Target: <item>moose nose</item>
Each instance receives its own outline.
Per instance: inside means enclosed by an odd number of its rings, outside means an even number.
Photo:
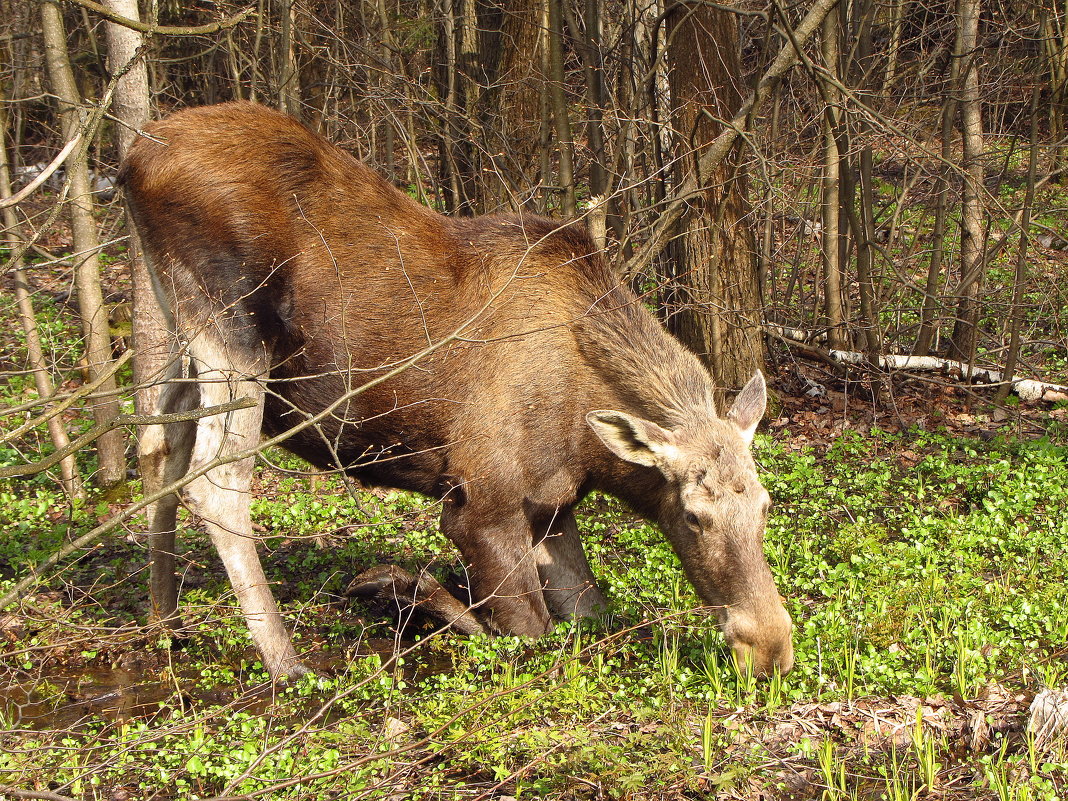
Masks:
[[[776,611],[758,618],[744,613],[730,614],[725,629],[725,634],[737,665],[741,668],[752,671],[758,677],[767,677],[777,670],[782,676],[789,672],[794,662],[792,642],[792,619],[784,607],[780,606]]]

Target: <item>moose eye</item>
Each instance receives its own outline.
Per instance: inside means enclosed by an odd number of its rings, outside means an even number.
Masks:
[[[697,517],[694,513],[687,511],[684,515],[684,519],[687,525],[693,528],[699,528],[699,521]]]

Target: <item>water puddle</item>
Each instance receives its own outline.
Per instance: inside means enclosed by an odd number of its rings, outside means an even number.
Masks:
[[[125,721],[150,718],[173,706],[229,705],[234,710],[262,714],[276,701],[274,688],[269,683],[252,690],[239,691],[236,685],[221,684],[208,688],[196,671],[177,669],[175,677],[163,680],[157,674],[117,667],[111,668],[90,666],[58,668],[53,672],[40,673],[23,681],[15,680],[0,688],[0,729],[60,730],[74,728],[89,720]],[[417,647],[405,660],[401,671],[407,680],[452,670],[452,659],[436,651]],[[418,643],[384,638],[364,640],[352,660],[377,655],[388,669],[393,657]],[[342,653],[319,650],[308,653],[303,660],[314,673],[325,676],[342,674],[350,660]],[[310,708],[317,707],[324,699],[308,698]]]
[[[6,729],[67,729],[88,718],[97,717],[120,721],[153,714],[159,711],[160,704],[176,690],[174,684],[157,681],[145,681],[143,675],[122,668],[98,669],[87,667],[76,671],[56,673],[0,688],[0,712]]]

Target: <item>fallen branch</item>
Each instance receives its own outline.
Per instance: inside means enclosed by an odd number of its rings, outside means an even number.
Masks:
[[[1023,401],[1068,401],[1068,386],[1030,379],[1016,378],[1006,379],[1002,371],[995,368],[976,367],[953,359],[930,356],[916,356],[900,354],[888,354],[878,356],[878,368],[895,371],[952,373],[958,375],[965,381],[993,384],[1009,384],[1017,396]],[[765,332],[814,359],[831,364],[863,365],[872,363],[867,355],[860,352],[821,348],[787,335],[794,330],[776,326],[765,326]]]
[[[41,801],[76,801],[73,798],[48,791],[24,790],[6,786],[0,786],[0,796],[9,796],[15,799],[38,799]]]

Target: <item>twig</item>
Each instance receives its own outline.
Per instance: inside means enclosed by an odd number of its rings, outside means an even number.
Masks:
[[[173,26],[144,23],[120,15],[91,0],[69,0],[73,3],[102,16],[109,21],[124,27],[147,34],[157,34],[175,36],[183,36],[215,33],[234,26],[242,22],[256,11],[255,7],[251,7],[233,16],[221,21],[198,26]]]
[[[5,443],[40,425],[56,415],[61,413],[79,400],[91,394],[119,370],[133,356],[133,349],[127,351],[110,365],[105,372],[98,376],[94,381],[79,388],[46,412],[39,416],[26,422],[17,428],[0,436],[0,444]],[[40,398],[0,412],[1,417],[53,402],[55,397]]]
[[[0,467],[0,479],[37,474],[48,469],[68,455],[76,452],[80,449],[109,431],[126,426],[166,425],[171,423],[195,420],[254,406],[257,402],[252,398],[241,398],[224,404],[181,412],[158,415],[120,415],[94,426],[64,448],[54,452],[41,461],[19,465]]]
[[[48,791],[41,791],[21,790],[8,786],[0,786],[0,795],[6,795],[18,799],[40,799],[43,801],[76,801],[73,798]]]
[[[77,133],[60,151],[54,159],[28,184],[19,191],[0,201],[0,209],[15,205],[19,203],[30,195],[46,181],[67,159],[84,137],[84,130]]]

